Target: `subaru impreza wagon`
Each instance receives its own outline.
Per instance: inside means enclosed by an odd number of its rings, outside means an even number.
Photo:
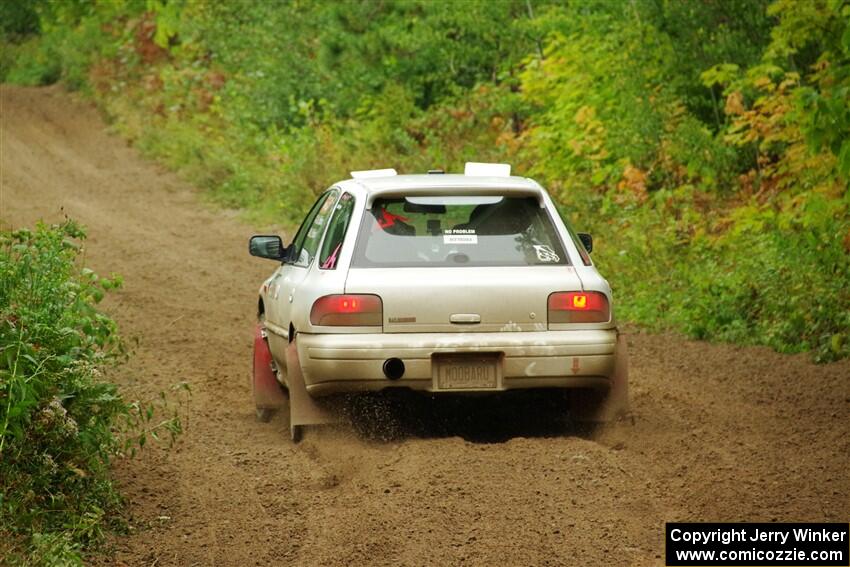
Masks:
[[[498,392],[519,389],[569,389],[567,410],[576,420],[607,421],[626,411],[628,402],[627,348],[615,321],[610,287],[591,262],[592,240],[589,234],[575,232],[561,215],[547,192],[534,180],[510,175],[509,165],[468,163],[464,175],[441,173],[399,175],[392,169],[352,172],[352,178],[333,185],[318,198],[288,246],[276,235],[253,236],[249,245],[250,254],[276,261],[279,265],[259,289],[258,320],[254,340],[253,397],[259,419],[265,420],[289,398],[292,438],[299,438],[304,425],[327,420],[319,403],[324,396],[399,388],[439,395]]]

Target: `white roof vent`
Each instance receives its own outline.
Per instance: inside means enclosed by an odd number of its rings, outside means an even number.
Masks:
[[[478,177],[482,176],[503,177],[508,177],[511,173],[511,164],[490,163],[468,162],[465,164],[464,175]]]
[[[350,174],[353,179],[361,179],[376,178],[396,176],[398,172],[392,168],[386,169],[367,170],[359,171],[351,171]]]

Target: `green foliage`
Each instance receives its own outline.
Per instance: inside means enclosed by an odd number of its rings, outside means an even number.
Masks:
[[[259,3],[246,0],[226,3],[188,2],[182,13],[179,54],[187,56],[191,50],[210,59],[228,74],[227,92],[237,106],[227,106],[237,114],[228,116],[263,127],[288,128],[306,123],[305,104],[316,110],[347,118],[359,112],[363,99],[378,96],[389,88],[403,86],[419,109],[426,109],[482,82],[508,80],[513,67],[533,46],[533,39],[527,29],[529,4],[522,0],[467,0],[461,10],[453,3],[423,0],[382,3],[374,2],[323,2]]]
[[[38,33],[40,30],[40,24],[38,10],[40,2],[34,1],[23,1],[19,2],[6,2],[0,3],[0,38],[11,38],[24,37]]]
[[[17,43],[5,43],[0,58],[0,81],[26,85],[43,85],[55,83],[61,76],[62,69],[58,60],[51,58],[50,54],[44,46],[44,42],[38,38],[32,37]]]
[[[822,29],[817,29],[812,33],[819,33],[806,39],[810,42],[817,42],[821,44],[820,54],[815,65],[816,72],[811,75],[811,85],[800,89],[798,101],[802,113],[802,127],[811,146],[817,151],[827,149],[838,158],[838,170],[845,179],[850,178],[850,37],[850,3],[834,2],[836,9],[823,15]],[[796,24],[790,16],[797,13],[787,9],[787,15],[778,29],[784,30]],[[806,41],[797,33],[792,36],[797,42]],[[785,48],[792,52],[794,48]]]
[[[694,61],[713,62],[731,47],[707,46],[704,41],[682,40],[680,36],[715,37],[718,31],[709,27],[722,13],[696,18],[700,9],[693,4],[669,3],[664,11],[651,4],[640,10],[637,4],[599,2],[583,5],[583,9],[568,13],[550,35],[543,56],[529,58],[521,78],[523,95],[537,110],[531,117],[525,150],[535,174],[571,188],[610,187],[624,180],[628,171],[641,172],[644,190],[696,182],[715,188],[730,187],[734,176],[742,167],[735,152],[716,139],[713,131],[722,124],[715,93],[716,73],[709,74],[707,86],[694,69]],[[703,120],[688,107],[713,108],[709,121]],[[683,18],[691,27],[678,27],[673,35],[661,31]]]
[[[846,2],[809,3],[800,11],[798,2],[779,1],[760,15],[749,12],[730,25],[739,30],[749,19],[763,32],[767,14],[779,18],[756,58],[745,41],[739,54],[727,44],[700,47],[713,56],[703,59],[689,40],[679,39],[690,26],[698,37],[719,34],[701,18],[684,18],[675,33],[665,33],[665,11],[639,10],[639,4],[597,7],[579,12],[549,39],[543,58],[531,58],[522,77],[523,95],[536,106],[522,151],[536,176],[557,189],[568,210],[594,211],[594,215],[572,216],[575,224],[598,232],[597,260],[617,291],[621,317],[657,329],[672,327],[695,337],[769,345],[784,352],[812,351],[818,360],[831,360],[849,355],[850,212],[843,152],[848,139],[847,55],[845,50]],[[693,98],[702,86],[724,103],[713,121]],[[682,55],[707,64],[699,73]],[[670,4],[668,10],[697,9],[691,4]],[[722,33],[725,43],[740,33]],[[805,61],[806,73],[794,70]]]
[[[0,552],[10,563],[79,565],[81,549],[100,540],[105,528],[116,522],[121,499],[109,480],[108,468],[111,457],[131,451],[144,438],[166,430],[176,435],[181,427],[175,415],[152,427],[148,425],[156,407],[124,401],[115,385],[103,379],[103,369],[124,357],[124,349],[116,333],[115,323],[95,308],[107,292],[121,285],[120,277],[103,278],[76,263],[84,233],[79,226],[69,221],[59,226],[0,232],[0,543]]]
[[[759,62],[764,47],[768,42],[773,22],[766,10],[771,0],[725,0],[721,2],[698,2],[678,1],[659,3],[647,2],[644,9],[645,19],[669,39],[674,48],[670,65],[674,71],[671,85],[693,116],[716,132],[723,126],[723,109],[718,90],[700,80],[701,74],[707,69],[717,66],[747,67]]]
[[[602,237],[595,260],[607,274],[613,273],[619,317],[659,330],[672,327],[697,338],[722,340],[744,344],[765,344],[785,353],[811,351],[817,361],[828,361],[850,355],[850,293],[846,290],[850,275],[850,259],[843,241],[850,227],[836,201],[812,195],[804,205],[807,217],[818,221],[805,225],[799,219],[790,223],[788,214],[765,209],[755,204],[735,209],[732,219],[711,218],[708,213],[715,204],[704,195],[685,190],[675,193],[659,192],[636,214],[625,220],[620,217],[609,218],[610,226],[599,228]],[[734,230],[720,231],[730,221],[735,223]],[[614,233],[621,235],[613,242],[609,240]]]
[[[117,55],[112,42],[113,38],[126,32],[127,12],[138,2],[91,2],[87,0],[32,0],[28,3],[39,16],[39,26],[41,34],[37,40],[28,35],[11,36],[0,36],[3,47],[15,52],[15,63],[4,68],[0,67],[0,80],[14,84],[31,85],[42,85],[51,84],[61,79],[70,89],[83,89],[89,86],[91,71],[96,70],[96,63],[104,58],[113,58]],[[25,1],[22,6],[28,5]]]
[[[144,151],[205,188],[214,201],[281,224],[295,224],[318,192],[353,169],[393,166],[402,171],[459,170],[464,161],[511,161],[518,171],[535,176],[551,190],[575,225],[595,232],[599,245],[594,255],[617,291],[620,316],[656,329],[673,328],[697,337],[770,345],[782,351],[811,350],[820,361],[848,355],[848,290],[850,138],[850,4],[847,0],[726,0],[722,2],[471,0],[462,4],[424,0],[331,2],[287,1],[137,0],[125,3],[45,0],[38,5],[40,39],[18,42],[4,67],[12,80],[36,84],[61,79],[90,91],[115,121],[115,127]]]

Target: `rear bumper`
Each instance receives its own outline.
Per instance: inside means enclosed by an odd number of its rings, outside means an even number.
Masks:
[[[546,388],[606,387],[613,373],[618,331],[611,330],[591,330],[438,334],[431,333],[339,334],[298,334],[297,344],[300,364],[308,392],[315,396],[347,392],[382,390],[389,387],[399,387],[431,392],[438,391],[435,386],[436,366],[432,363],[433,355],[449,353],[498,353],[500,375],[497,390]],[[405,373],[399,380],[388,380],[381,369],[387,358],[400,358],[405,364]]]

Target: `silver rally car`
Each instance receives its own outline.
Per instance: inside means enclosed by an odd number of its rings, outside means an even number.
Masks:
[[[249,245],[250,254],[277,261],[280,265],[260,287],[254,345],[253,395],[258,417],[264,421],[289,398],[292,438],[297,440],[306,425],[333,420],[321,400],[333,394],[403,388],[441,395],[541,388],[570,389],[569,406],[564,408],[580,421],[609,421],[628,408],[628,376],[625,340],[619,335],[613,314],[611,288],[591,262],[592,239],[586,234],[577,234],[564,222],[546,191],[534,180],[510,175],[510,165],[467,163],[464,174],[397,175],[393,169],[352,172],[352,178],[335,184],[318,198],[288,247],[278,236],[253,236]]]

